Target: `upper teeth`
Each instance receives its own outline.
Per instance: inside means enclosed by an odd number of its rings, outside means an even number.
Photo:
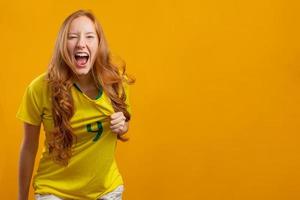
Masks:
[[[88,54],[84,52],[79,52],[74,54],[77,56],[88,56]]]

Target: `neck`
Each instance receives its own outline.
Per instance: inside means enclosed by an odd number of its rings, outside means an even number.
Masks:
[[[88,75],[79,75],[75,76],[75,81],[82,87],[88,87],[94,84],[94,81],[92,76],[91,73],[86,74]]]

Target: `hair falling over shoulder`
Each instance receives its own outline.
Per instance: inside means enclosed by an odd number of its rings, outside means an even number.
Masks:
[[[47,76],[48,86],[51,93],[52,112],[54,124],[54,130],[49,134],[48,143],[49,152],[53,159],[53,161],[60,165],[67,166],[72,156],[72,147],[76,140],[76,137],[73,132],[70,121],[74,113],[74,106],[71,94],[71,88],[73,84],[74,71],[73,65],[67,51],[66,44],[67,36],[71,22],[78,17],[85,16],[91,19],[94,24],[99,40],[99,45],[95,62],[91,71],[96,84],[101,84],[100,86],[110,99],[115,112],[123,112],[127,122],[130,120],[130,115],[127,110],[127,106],[125,102],[126,96],[123,84],[132,84],[135,80],[127,75],[125,63],[121,64],[122,65],[113,64],[112,57],[110,53],[101,27],[93,14],[89,11],[79,10],[67,17],[60,28],[56,42],[52,58],[49,66]],[[122,141],[126,141],[129,139],[118,135],[118,139]]]

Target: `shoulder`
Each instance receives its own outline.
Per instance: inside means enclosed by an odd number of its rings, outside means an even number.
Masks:
[[[47,74],[46,72],[39,75],[31,81],[27,88],[27,91],[28,95],[35,99],[41,103],[44,102],[44,99],[48,99],[49,95],[50,95],[49,92],[48,85]]]
[[[29,89],[36,92],[42,91],[46,89],[47,87],[47,81],[46,76],[47,78],[46,74],[47,75],[45,71],[44,73],[43,73],[39,75],[31,81],[29,85],[28,86]]]

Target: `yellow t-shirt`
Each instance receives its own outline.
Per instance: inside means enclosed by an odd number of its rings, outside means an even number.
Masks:
[[[51,158],[48,151],[47,142],[44,142],[44,149],[40,160],[38,169],[33,179],[33,185],[35,193],[44,194],[52,194],[63,199],[94,200],[113,190],[118,186],[124,183],[120,174],[114,157],[117,138],[116,134],[112,133],[109,126],[109,120],[105,120],[114,112],[113,108],[107,95],[100,90],[98,98],[94,100],[83,94],[75,84],[71,89],[71,93],[74,101],[74,115],[70,121],[74,133],[77,137],[77,143],[73,145],[72,156],[67,167],[56,164]],[[31,82],[26,91],[16,117],[29,124],[38,125],[43,124],[47,141],[48,134],[53,128],[53,122],[51,110],[51,99],[47,85],[46,76],[46,72]],[[129,105],[128,90],[128,86],[124,84],[125,91],[127,98],[128,111],[131,113]]]

